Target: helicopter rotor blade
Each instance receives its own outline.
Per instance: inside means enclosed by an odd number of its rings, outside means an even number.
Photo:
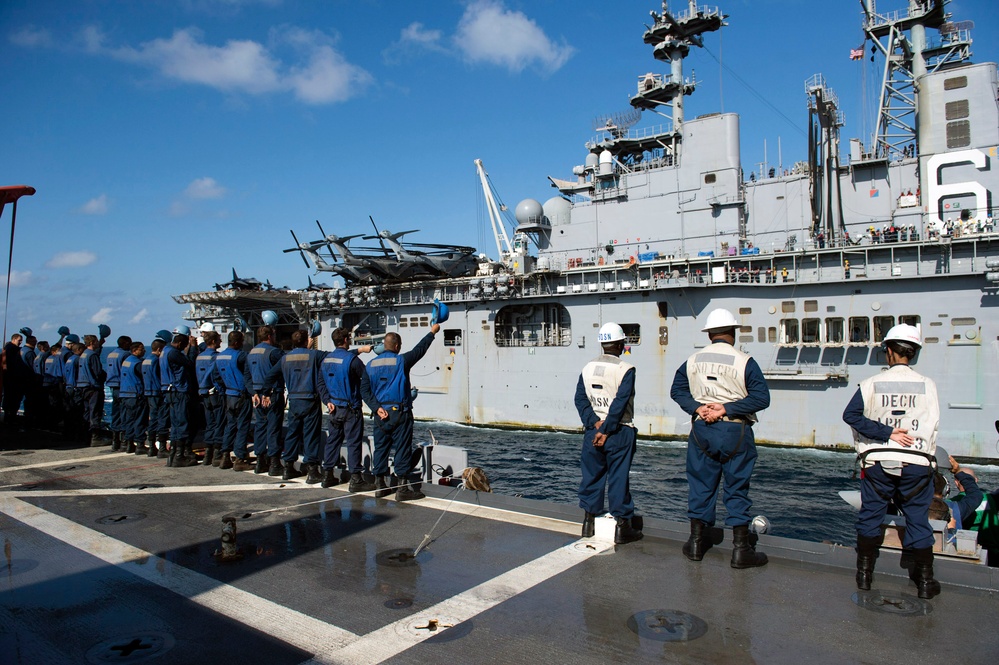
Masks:
[[[300,255],[307,268],[311,267],[305,254],[301,247],[301,244],[298,240],[293,230],[290,230],[292,236],[298,249]]]

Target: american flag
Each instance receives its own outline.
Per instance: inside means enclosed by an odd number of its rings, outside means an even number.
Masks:
[[[863,59],[864,54],[864,50],[862,46],[857,48],[851,49],[850,54],[850,60],[859,60]]]

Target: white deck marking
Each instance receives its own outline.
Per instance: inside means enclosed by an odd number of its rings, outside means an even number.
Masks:
[[[105,453],[97,456],[77,458],[68,458],[56,461],[7,467],[0,468],[0,473],[50,467],[87,462],[90,461],[110,459],[128,455],[128,453]],[[136,457],[133,453],[132,457]]]
[[[34,506],[5,493],[0,495],[0,511],[37,530],[149,582],[170,590],[202,606],[295,646],[314,653],[328,652],[356,640],[357,636],[348,631],[206,576]]]

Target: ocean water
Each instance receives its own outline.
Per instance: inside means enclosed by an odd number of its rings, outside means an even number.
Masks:
[[[753,514],[766,516],[771,524],[770,534],[810,541],[853,545],[856,538],[854,526],[857,511],[837,494],[842,490],[860,490],[853,453],[817,450],[760,447],[749,496],[753,502]],[[498,430],[435,422],[416,422],[415,441],[429,440],[431,430],[439,443],[468,449],[469,465],[483,468],[491,482],[494,492],[575,505],[581,476],[579,462],[582,434]],[[631,471],[631,489],[638,514],[686,522],[687,483],[685,473],[686,443],[640,440]],[[999,489],[999,466],[974,465],[981,486],[987,490]],[[724,523],[725,509],[719,492],[717,523]]]

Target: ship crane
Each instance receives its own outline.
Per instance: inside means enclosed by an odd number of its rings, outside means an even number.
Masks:
[[[501,214],[507,210],[505,206],[497,202],[493,186],[485,170],[481,158],[474,161],[481,184],[492,229],[496,243],[499,261],[509,267],[515,259],[523,250],[515,251],[506,230],[506,224]]]

